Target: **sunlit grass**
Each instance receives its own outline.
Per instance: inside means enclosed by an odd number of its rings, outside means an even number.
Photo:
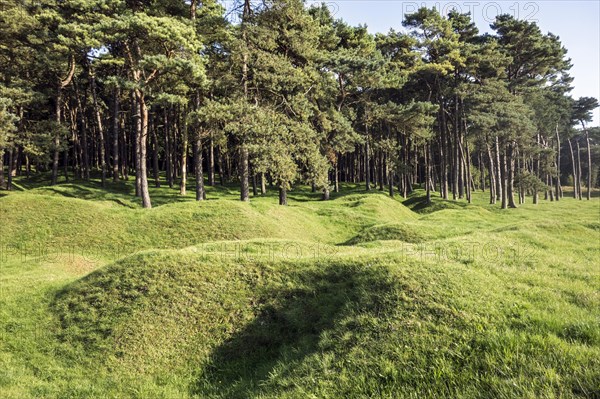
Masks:
[[[246,204],[238,202],[235,186],[208,188],[208,201],[200,203],[169,188],[152,189],[155,209],[144,211],[134,197],[131,182],[101,188],[98,183],[75,182],[46,188],[41,181],[16,180],[23,189],[0,195],[1,244],[0,267],[0,398],[195,398],[450,397],[600,397],[600,200],[580,201],[569,198],[506,210],[487,204],[487,193],[474,193],[474,203],[444,201],[434,196],[434,205],[423,207],[423,191],[418,190],[407,199],[391,199],[379,191],[364,193],[361,186],[348,185],[329,202],[319,201],[319,194],[300,187],[290,193],[290,207],[278,207],[275,190]]]

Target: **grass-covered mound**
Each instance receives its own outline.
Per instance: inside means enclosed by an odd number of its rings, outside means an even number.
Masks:
[[[563,397],[600,397],[600,274],[594,259],[600,258],[599,200],[547,202],[504,211],[487,204],[486,193],[474,193],[474,204],[450,206],[434,195],[432,205],[419,208],[425,194],[419,189],[404,201],[379,192],[363,193],[361,187],[346,186],[329,201],[323,201],[307,187],[291,191],[289,207],[278,207],[276,191],[240,204],[235,187],[209,187],[208,201],[199,203],[168,188],[152,189],[155,208],[143,211],[132,195],[131,181],[102,189],[94,182],[45,187],[20,181],[23,191],[0,194],[0,263],[0,398],[316,398]],[[59,256],[43,256],[25,249],[38,246]]]
[[[416,224],[398,223],[390,223],[386,224],[373,226],[364,230],[355,237],[347,242],[348,245],[355,245],[363,243],[378,241],[395,240],[410,243],[421,243],[427,240],[427,235],[422,232]]]
[[[57,251],[86,248],[94,248],[96,252],[110,254],[113,260],[135,251],[157,248],[165,249],[186,247],[200,243],[223,240],[243,240],[261,238],[271,238],[321,242],[329,244],[342,242],[352,237],[358,230],[384,221],[397,220],[414,220],[416,215],[401,203],[382,194],[376,195],[359,194],[341,197],[329,202],[300,201],[288,207],[276,207],[271,197],[256,198],[250,203],[245,203],[226,197],[220,200],[196,202],[189,196],[180,201],[159,206],[149,210],[123,205],[118,192],[114,194],[113,201],[106,200],[106,194],[98,200],[84,200],[56,194],[47,196],[46,189],[36,189],[31,192],[17,192],[0,199],[0,218],[3,223],[1,244],[24,243]],[[51,189],[64,194],[83,190],[78,185]]]
[[[470,270],[461,265],[409,262],[394,254],[385,257],[357,254],[320,259],[230,259],[205,255],[191,248],[181,251],[149,252],[121,260],[63,288],[50,306],[59,320],[58,339],[70,349],[63,354],[69,362],[85,357],[85,366],[118,375],[121,382],[111,389],[111,394],[120,397],[144,397],[140,392],[152,393],[152,397],[286,398],[323,397],[568,397],[598,395],[600,338],[592,318],[543,319],[543,306],[509,290],[511,280],[492,277],[483,269]],[[71,391],[82,397],[94,391]]]

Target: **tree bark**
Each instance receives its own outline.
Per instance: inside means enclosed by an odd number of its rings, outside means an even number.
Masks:
[[[106,164],[105,143],[103,127],[101,114],[100,109],[97,98],[97,92],[95,76],[90,72],[90,82],[95,115],[98,132],[100,152],[99,159],[100,157],[101,175],[101,181],[102,187],[106,187]]]
[[[561,172],[560,151],[561,151],[559,130],[558,127],[558,122],[555,127],[555,132],[557,144],[556,165],[557,165],[556,174],[556,183],[555,187],[556,191],[555,195],[557,202],[562,196],[562,189],[560,180]]]
[[[6,189],[11,192],[12,188],[13,172],[12,170],[14,161],[14,149],[11,147],[9,147],[8,154],[8,158],[7,179],[7,184]]]
[[[61,113],[62,91],[62,87],[60,87],[57,92],[55,100],[55,113],[56,131],[53,138],[53,146],[54,148],[51,181],[51,185],[56,185],[58,176],[59,153],[60,149],[60,130],[59,130],[61,122]]]
[[[508,148],[507,160],[508,172],[508,205],[511,208],[517,208],[514,198],[514,184],[515,170],[514,147],[515,143],[509,143]]]
[[[496,199],[501,201],[504,197],[505,192],[504,179],[503,168],[504,164],[501,160],[501,155],[499,143],[499,139],[496,135],[495,141],[496,157],[496,180],[497,184],[496,193]]]
[[[194,158],[195,187],[196,201],[203,201],[206,196],[205,192],[204,183],[202,160],[202,147],[201,136],[199,131],[197,131],[193,146]]]
[[[119,107],[120,109],[119,98],[120,92],[118,88],[113,89],[112,114],[112,144],[113,162],[112,166],[113,176],[113,182],[119,182]]]
[[[174,187],[173,186],[173,157],[172,153],[173,151],[172,146],[171,133],[170,116],[170,112],[169,108],[165,108],[164,113],[164,125],[165,147],[165,166],[167,182],[170,188]]]
[[[579,143],[579,139],[576,140],[577,158],[577,175],[578,175],[577,179],[578,195],[578,199],[582,200],[582,182],[581,184],[582,177],[581,158],[580,154],[581,152]]]
[[[208,169],[209,167],[208,173],[209,171],[208,178],[208,185],[210,186],[214,186],[215,174],[215,170],[214,149],[214,144],[212,136],[212,132],[209,139],[208,152]]]
[[[4,148],[0,148],[0,188],[3,188],[5,185],[4,164],[4,156],[5,152]]]
[[[496,190],[497,186],[496,181],[496,171],[494,161],[494,156],[492,155],[492,151],[488,143],[486,143],[487,150],[488,154],[489,164],[489,175],[490,197],[490,204],[496,204],[497,199],[496,194]],[[482,169],[483,171],[483,164]]]
[[[589,132],[586,128],[583,122],[582,121],[582,126],[585,132],[586,136],[586,141],[588,161],[587,186],[587,194],[586,196],[587,200],[591,200],[592,177],[592,169],[591,150],[589,134]]]
[[[287,206],[288,205],[287,196],[287,190],[286,188],[282,183],[279,188],[279,205],[283,206]]]
[[[158,139],[156,123],[156,117],[152,118],[150,120],[151,126],[150,124],[149,129],[152,139],[152,156],[153,172],[154,184],[157,189],[161,187],[160,179],[159,158]],[[155,112],[151,114],[155,115]]]
[[[139,181],[140,195],[142,199],[142,206],[145,208],[152,208],[149,192],[147,174],[146,156],[147,150],[148,121],[149,115],[144,93],[140,90],[136,88],[135,94],[138,105],[138,110],[139,112],[136,123],[136,144],[137,148],[136,155],[136,164],[139,168]]]
[[[240,200],[246,202],[244,201],[249,201],[249,157],[248,150],[243,144],[240,149],[240,157],[239,161],[240,163],[239,167],[240,187]]]
[[[186,192],[187,180],[187,169],[188,147],[188,138],[187,125],[185,122],[185,116],[181,122],[182,136],[182,143],[181,166],[180,195],[185,196],[187,191]]]
[[[577,169],[574,156],[573,147],[570,139],[567,140],[569,145],[572,164],[573,187],[573,196],[576,200],[578,197],[578,190],[577,179],[578,181],[577,173]]]
[[[365,152],[364,156],[365,170],[365,178],[366,190],[369,191],[371,190],[371,182],[370,178],[371,178],[370,174],[371,174],[370,168],[369,157],[369,133],[368,128],[369,127],[365,126],[366,137],[365,142]]]

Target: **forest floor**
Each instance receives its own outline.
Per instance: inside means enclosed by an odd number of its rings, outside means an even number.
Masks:
[[[0,398],[461,398],[600,398],[600,198],[585,202],[566,197],[558,202],[543,201],[508,210],[487,204],[487,193],[475,193],[473,203],[444,201],[435,196],[431,206],[424,204],[424,191],[416,190],[408,199],[392,198],[376,190],[365,194],[361,186],[346,185],[326,203],[307,188],[291,191],[289,207],[278,207],[275,189],[244,204],[238,201],[237,187],[208,187],[207,202],[196,203],[191,185],[185,198],[166,186],[150,189],[154,209],[141,209],[130,181],[101,187],[97,181],[62,183],[51,188],[42,182],[18,178],[14,192],[0,191]]]

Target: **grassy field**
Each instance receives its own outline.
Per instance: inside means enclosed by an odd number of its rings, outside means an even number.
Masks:
[[[305,188],[290,192],[290,207],[277,207],[276,191],[240,204],[236,187],[208,187],[208,201],[198,203],[168,187],[150,190],[155,208],[143,211],[134,197],[131,183],[113,184],[102,190],[97,181],[65,183],[49,188],[41,181],[16,179],[17,190],[0,194],[0,398],[529,398],[600,398],[600,200],[578,201],[571,198],[503,211],[487,204],[487,193],[475,193],[473,205],[436,199],[427,207],[420,189],[405,200],[347,185],[327,203]]]

